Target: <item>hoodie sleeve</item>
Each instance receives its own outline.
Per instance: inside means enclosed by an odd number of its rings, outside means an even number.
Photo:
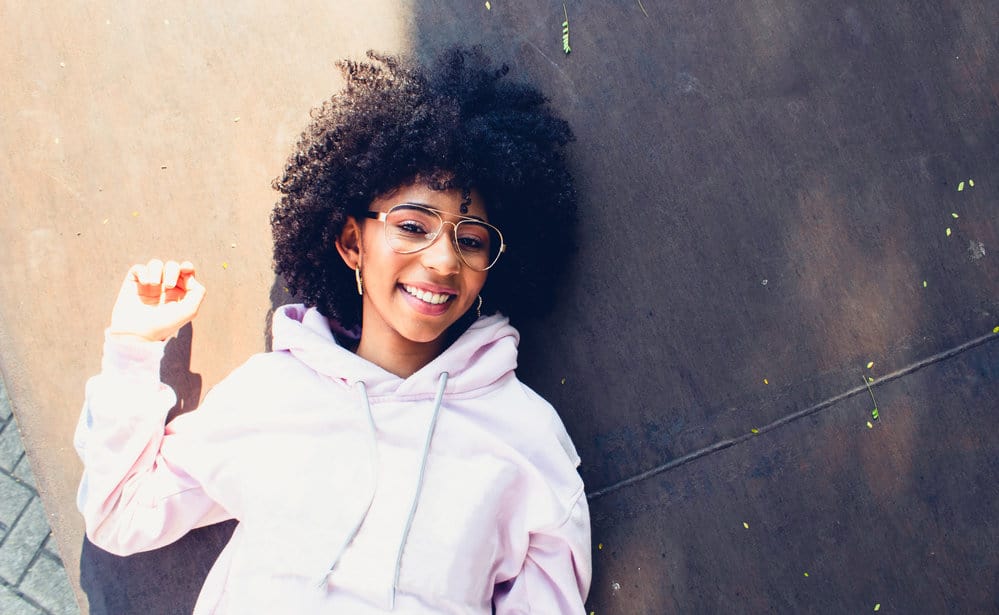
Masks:
[[[498,586],[493,599],[496,615],[519,615],[532,613],[568,615],[585,613],[584,603],[589,589],[592,571],[589,514],[585,494],[581,492],[567,519],[559,526],[549,530],[532,533],[526,557],[521,571],[516,577]]]
[[[94,544],[114,554],[125,555],[157,548],[177,540],[191,529],[229,519],[230,515],[205,492],[202,486],[182,468],[174,466],[160,451],[165,431],[164,422],[176,399],[174,391],[159,381],[159,367],[165,346],[163,342],[123,342],[106,336],[101,374],[87,381],[85,401],[74,439],[74,445],[84,464],[84,472],[78,492],[77,505],[84,517],[87,535]]]

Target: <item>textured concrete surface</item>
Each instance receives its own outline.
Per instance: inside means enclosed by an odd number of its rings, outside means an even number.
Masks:
[[[197,534],[163,552],[116,560],[85,545],[73,498],[81,469],[70,444],[85,380],[99,367],[100,339],[122,271],[134,260],[182,254],[198,261],[210,295],[194,330],[165,372],[189,407],[220,378],[264,344],[266,314],[281,292],[269,269],[269,187],[313,107],[338,87],[333,60],[372,48],[430,56],[451,42],[482,43],[518,77],[540,83],[577,133],[570,157],[580,181],[581,246],[561,309],[546,322],[522,328],[521,376],[559,409],[579,451],[594,510],[595,584],[589,607],[599,614],[749,612],[859,612],[926,605],[957,613],[999,611],[998,555],[981,547],[996,542],[981,512],[999,510],[993,419],[999,374],[993,340],[980,341],[999,325],[999,218],[995,162],[999,157],[999,4],[991,0],[829,0],[655,3],[424,2],[298,3],[288,7],[252,0],[207,7],[43,1],[5,4],[0,69],[5,77],[0,132],[17,154],[0,159],[0,201],[11,204],[0,218],[7,289],[0,297],[0,348],[23,438],[71,576],[97,603],[93,613],[184,611],[224,534]],[[31,492],[11,487],[0,514],[31,529]],[[883,417],[872,418],[861,376],[872,382]],[[17,554],[38,542],[25,529],[10,543]],[[560,38],[567,13],[572,51],[565,55]]]
[[[995,486],[999,480],[999,439],[991,430],[999,397],[999,338],[994,337],[959,353],[874,384],[880,418],[873,420],[871,398],[865,389],[776,424],[759,425],[724,447],[709,451],[591,499],[595,547],[595,579],[590,601],[598,613],[866,613],[880,603],[880,613],[930,614],[997,613],[994,557],[999,531],[995,524]]]
[[[80,613],[74,594],[51,534],[41,500],[38,495],[28,459],[25,453],[2,378],[0,378],[0,615],[32,615],[37,614],[66,615]]]

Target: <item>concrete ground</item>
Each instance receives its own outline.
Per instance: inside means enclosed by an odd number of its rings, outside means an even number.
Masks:
[[[523,328],[517,368],[527,384],[559,410],[577,449],[591,504],[594,574],[588,609],[601,615],[691,613],[874,613],[999,613],[999,489],[999,292],[999,189],[995,161],[999,159],[999,3],[994,0],[739,2],[491,2],[302,2],[289,10],[261,0],[213,4],[44,0],[2,3],[0,133],[14,155],[0,157],[5,291],[0,294],[0,357],[19,422],[69,574],[94,615],[188,613],[212,559],[203,537],[125,559],[84,544],[73,501],[80,469],[70,442],[86,378],[98,371],[101,337],[122,274],[130,263],[156,256],[194,258],[209,295],[195,325],[162,370],[189,409],[212,384],[265,346],[266,318],[285,285],[271,275],[271,178],[281,172],[313,108],[342,86],[334,61],[362,58],[366,49],[430,59],[447,46],[480,42],[493,58],[510,66],[509,81],[537,83],[576,134],[566,153],[579,190],[578,250],[552,316]],[[4,548],[41,513],[21,484],[6,480],[15,509],[0,535]],[[28,542],[15,578],[1,590],[26,595],[32,563],[48,564],[42,537]],[[562,22],[571,23],[571,54],[562,53]],[[14,441],[8,410],[0,434]]]
[[[50,530],[21,441],[20,436],[3,383],[0,378],[0,615],[76,614],[80,612]]]

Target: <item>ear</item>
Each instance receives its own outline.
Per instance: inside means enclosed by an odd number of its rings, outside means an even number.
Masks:
[[[347,266],[351,269],[356,269],[360,266],[362,249],[361,238],[362,227],[354,217],[348,216],[341,232],[335,242],[337,250]]]

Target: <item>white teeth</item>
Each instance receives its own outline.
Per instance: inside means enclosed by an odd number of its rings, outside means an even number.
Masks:
[[[411,295],[420,299],[425,302],[436,305],[444,303],[450,299],[452,295],[446,294],[437,294],[422,290],[412,286],[404,285],[404,289]]]

